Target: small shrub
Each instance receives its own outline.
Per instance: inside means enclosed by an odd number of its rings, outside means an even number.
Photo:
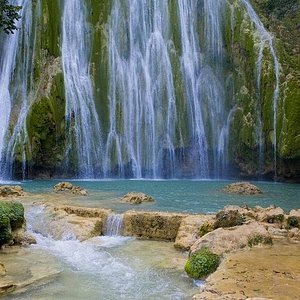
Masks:
[[[216,220],[214,225],[214,229],[220,228],[224,228],[237,226],[242,225],[245,221],[245,217],[242,215],[237,211],[220,211],[216,216]]]
[[[191,277],[195,279],[203,279],[207,277],[207,276],[215,271],[219,265],[220,261],[220,259],[218,255],[213,253],[207,248],[202,248],[202,249],[196,252],[190,257],[186,263],[185,268],[185,270],[189,277]]]
[[[269,236],[267,236],[259,234],[252,235],[254,236],[249,237],[248,242],[248,246],[251,247],[261,244],[266,245],[272,245],[273,243],[272,238]]]
[[[288,217],[287,222],[288,227],[290,228],[295,227],[300,228],[300,217],[292,216],[290,217]]]
[[[267,220],[268,223],[282,223],[284,220],[284,215],[282,214],[277,214],[279,215],[270,216]]]
[[[201,227],[199,230],[199,236],[201,237],[210,232],[213,231],[213,224],[209,223],[210,222],[205,222]]]

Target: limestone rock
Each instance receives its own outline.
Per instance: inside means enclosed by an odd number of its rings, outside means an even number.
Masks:
[[[154,202],[155,200],[150,196],[140,192],[130,192],[128,193],[122,197],[121,201],[124,202],[126,202],[132,204],[140,204],[144,202]]]
[[[199,237],[200,232],[200,228],[206,223],[210,222],[213,223],[213,216],[207,215],[190,215],[183,219],[178,230],[178,231],[174,245],[175,248],[183,250],[189,250],[190,248],[196,241],[200,236]]]
[[[5,186],[0,186],[0,196],[3,197],[17,197],[24,196],[23,188],[20,186],[13,186],[3,185]]]
[[[271,206],[266,208],[262,208],[258,206],[256,206],[253,210],[256,214],[256,216],[255,216],[258,221],[270,223],[282,223],[284,220],[284,213],[283,209],[279,207]]]
[[[300,241],[300,229],[298,228],[292,228],[292,229],[288,231],[288,237],[291,239],[295,241]]]
[[[256,186],[248,182],[236,182],[238,183],[233,183],[226,186],[221,190],[228,193],[230,193],[244,195],[254,195],[261,194],[263,193],[261,189],[260,189]]]
[[[35,238],[28,232],[23,231],[25,230],[19,230],[15,232],[13,232],[13,240],[14,244],[20,245],[23,246],[27,246],[32,244],[36,244],[37,242]]]
[[[56,192],[60,192],[64,191],[69,192],[76,195],[87,196],[88,194],[88,192],[84,189],[78,186],[75,186],[69,182],[60,182],[53,187]]]
[[[145,212],[129,211],[124,214],[123,220],[124,224],[123,228],[124,228],[123,234],[126,236],[133,236],[145,239],[150,239],[165,240],[174,241],[177,235],[180,224],[182,220],[187,215],[181,214],[162,212]]]
[[[242,248],[248,245],[248,240],[253,236],[257,235],[262,236],[267,238],[271,236],[263,225],[257,222],[252,222],[252,223],[226,229],[222,228],[219,228],[207,234],[196,241],[191,248],[191,254],[198,250],[204,247],[207,247],[213,252],[220,255],[224,253],[230,252],[234,250]]]
[[[75,238],[81,241],[86,240],[92,237],[101,235],[103,232],[103,226],[108,215],[111,210],[103,209],[91,208],[71,206],[65,206],[47,207],[48,212],[47,214],[49,218],[48,223],[48,230],[50,230],[52,235],[55,239],[70,238]]]
[[[300,209],[296,210],[297,209],[294,209],[290,211],[289,216],[291,216],[300,217]]]

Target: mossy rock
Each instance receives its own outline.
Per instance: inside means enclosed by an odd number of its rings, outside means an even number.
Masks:
[[[221,228],[225,228],[237,226],[244,224],[245,220],[245,217],[237,211],[232,211],[234,210],[230,211],[220,211],[216,216],[216,220],[213,227],[215,228],[213,229]]]
[[[214,230],[214,225],[210,222],[205,222],[201,227],[199,230],[199,237],[201,237],[210,232]]]
[[[14,230],[18,228],[21,228],[24,223],[25,220],[24,215],[24,208],[22,204],[21,203],[13,202],[0,202],[0,246],[1,246],[9,242],[12,238],[12,230]]]
[[[273,243],[272,238],[269,236],[264,235],[260,234],[255,234],[251,236],[250,236],[248,240],[248,246],[251,247],[262,244],[263,245],[272,245]]]
[[[220,259],[218,255],[212,252],[207,248],[202,248],[202,249],[196,252],[190,257],[186,263],[185,268],[185,270],[189,277],[196,279],[202,279],[206,278],[209,274],[213,273],[218,267],[220,262]]]

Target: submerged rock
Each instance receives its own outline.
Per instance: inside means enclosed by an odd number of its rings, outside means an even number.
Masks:
[[[130,192],[128,193],[122,197],[121,201],[124,202],[126,202],[132,204],[140,204],[144,202],[153,202],[155,201],[152,197],[141,192]]]
[[[20,186],[15,186],[3,185],[5,186],[0,186],[0,197],[17,197],[24,196],[23,188]]]
[[[233,183],[226,186],[222,189],[223,192],[236,194],[245,195],[254,195],[261,194],[263,193],[261,189],[260,189],[256,186],[248,182],[236,182],[238,183]]]
[[[75,186],[69,182],[60,182],[53,187],[56,192],[63,192],[65,191],[73,193],[71,194],[86,196],[88,195],[88,192],[84,189],[79,186]]]

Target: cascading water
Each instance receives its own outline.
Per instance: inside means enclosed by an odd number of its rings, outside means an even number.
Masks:
[[[7,179],[11,178],[11,169],[14,155],[16,151],[16,147],[19,146],[18,153],[22,157],[23,165],[23,177],[25,177],[25,171],[26,151],[24,147],[27,141],[26,118],[29,110],[30,100],[28,89],[30,85],[28,78],[32,70],[32,48],[35,48],[32,44],[32,7],[31,0],[16,0],[9,2],[13,5],[17,5],[22,7],[20,12],[21,20],[15,25],[21,30],[16,30],[13,34],[7,35],[0,32],[0,37],[3,41],[0,46],[0,109],[1,113],[0,120],[0,179]],[[9,127],[11,121],[14,125],[11,131]]]
[[[89,27],[86,18],[86,5],[84,1],[76,0],[66,0],[64,3],[62,29],[62,61],[64,76],[66,100],[66,115],[67,127],[69,128],[66,155],[68,159],[71,150],[75,148],[77,153],[78,177],[89,178],[99,176],[103,154],[102,153],[101,131],[93,97],[93,89],[89,71],[89,63],[88,61],[90,48],[89,33]]]
[[[107,219],[106,224],[105,236],[120,236],[121,234],[123,222],[123,215],[121,214],[110,214]]]
[[[60,217],[56,218],[52,212],[40,206],[33,206],[26,211],[27,227],[38,243],[31,246],[31,251],[40,250],[50,254],[60,266],[60,275],[57,279],[53,279],[54,284],[44,285],[42,291],[50,294],[46,298],[72,299],[76,298],[81,299],[184,299],[193,293],[190,280],[182,276],[182,272],[171,271],[157,267],[161,261],[165,261],[170,258],[169,255],[179,255],[174,248],[166,243],[160,243],[151,242],[151,244],[128,237],[112,236],[95,237],[80,243],[65,219]],[[33,288],[21,294],[20,299],[29,299],[42,297],[41,291]],[[112,215],[116,219],[120,220],[120,215]],[[88,286],[89,288],[82,288]]]
[[[131,168],[130,172],[132,177],[162,177],[162,166],[166,155],[170,163],[170,175],[174,174],[175,155],[174,150],[176,115],[175,97],[172,68],[170,60],[169,47],[169,22],[168,6],[166,1],[127,0],[122,2],[115,0],[113,6],[110,23],[109,36],[110,88],[109,98],[110,124],[106,145],[105,166],[107,177],[114,166],[118,165],[117,176],[124,177],[124,165],[129,164]]]
[[[222,25],[225,6],[224,1],[205,1],[202,9],[205,16],[204,29],[204,41],[200,41],[198,31],[198,4],[194,1],[178,1],[178,19],[180,30],[181,57],[179,57],[181,68],[176,70],[174,59],[176,53],[170,31],[170,20],[168,2],[159,0],[151,1],[127,1],[122,4],[118,1],[114,1],[109,28],[110,90],[110,126],[106,144],[105,168],[107,172],[117,166],[116,174],[122,178],[125,172],[124,167],[129,165],[129,177],[173,177],[180,176],[180,165],[184,164],[183,160],[189,157],[193,177],[209,178],[209,146],[213,151],[213,169],[219,171],[219,161],[227,158],[218,154],[226,152],[222,148],[224,131],[223,127],[227,124],[227,116],[224,86],[220,83],[225,80],[222,73],[223,49]],[[184,82],[184,109],[180,111],[174,83],[174,76],[180,76]],[[185,134],[188,145],[184,145],[182,134],[185,129],[178,123],[183,113],[186,120],[184,126],[188,126],[188,133]],[[183,155],[176,153],[176,149],[183,149]]]

